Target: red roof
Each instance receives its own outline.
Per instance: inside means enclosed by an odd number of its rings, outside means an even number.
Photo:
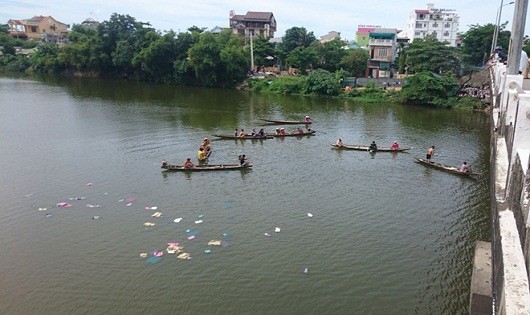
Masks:
[[[420,14],[428,14],[430,13],[429,10],[423,9],[417,9],[416,8],[415,13]]]

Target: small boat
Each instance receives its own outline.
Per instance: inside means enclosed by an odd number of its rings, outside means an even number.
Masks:
[[[468,172],[461,172],[458,167],[444,165],[440,163],[434,162],[430,162],[425,159],[421,158],[414,158],[415,162],[427,166],[437,169],[441,170],[454,174],[465,176],[476,176],[480,175],[480,173]]]
[[[335,144],[331,144],[331,146],[337,149],[342,150],[349,150],[366,151],[370,151],[369,146],[365,145],[350,145],[338,146]],[[412,148],[400,148],[396,150],[394,150],[389,147],[378,147],[376,152],[405,152],[411,149]]]
[[[239,164],[216,164],[202,165],[198,165],[194,168],[185,168],[181,165],[170,164],[164,161],[162,164],[161,168],[170,171],[182,171],[187,172],[208,171],[212,171],[235,170],[239,170],[250,169],[254,165],[250,164],[241,165]]]
[[[310,131],[299,133],[294,132],[286,134],[268,134],[276,138],[289,137],[297,137],[306,136],[310,136],[315,134],[315,131],[311,130],[313,131]]]
[[[313,123],[310,121],[306,122],[305,120],[298,121],[290,120],[277,120],[271,119],[261,118],[259,119],[270,124],[305,124],[307,125]]]
[[[243,137],[232,135],[225,135],[218,134],[214,135],[214,136],[221,139],[222,140],[230,139],[233,140],[258,140],[267,139],[271,139],[274,137],[271,135],[261,136],[257,136],[247,135]]]

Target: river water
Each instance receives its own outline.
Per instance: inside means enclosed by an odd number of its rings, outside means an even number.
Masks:
[[[149,314],[411,314],[467,313],[474,241],[490,239],[489,182],[489,126],[486,114],[379,104],[363,104],[329,99],[263,95],[231,90],[180,87],[97,80],[0,77],[0,171],[2,180],[0,194],[0,314]],[[160,160],[178,163],[195,156],[200,141],[217,133],[232,133],[235,128],[263,128],[272,132],[276,126],[262,126],[259,117],[301,118],[308,114],[313,118],[316,135],[312,137],[250,141],[214,140],[210,163],[236,163],[237,154],[246,154],[254,166],[252,170],[185,174],[161,172]],[[434,160],[457,166],[465,160],[482,175],[475,179],[463,178],[413,163],[413,157],[421,156],[429,145],[438,147]],[[388,146],[394,139],[413,150],[398,154],[332,150],[330,144],[340,137],[347,144],[369,144],[373,139],[381,146]],[[181,260],[176,255],[152,256],[152,252],[165,250],[167,242],[178,242],[193,259]],[[210,240],[223,240],[223,246],[207,246]],[[163,212],[162,218],[152,217],[153,212]],[[144,222],[156,223],[154,227],[143,227]],[[58,207],[63,202],[72,207]]]

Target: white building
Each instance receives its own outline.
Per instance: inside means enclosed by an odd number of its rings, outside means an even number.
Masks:
[[[421,38],[422,39],[429,35],[435,37],[442,42],[446,41],[452,46],[457,46],[457,35],[459,24],[459,17],[453,9],[442,9],[434,8],[434,4],[430,3],[427,5],[427,9],[417,9],[411,12],[409,18],[405,35],[411,42],[415,39]]]

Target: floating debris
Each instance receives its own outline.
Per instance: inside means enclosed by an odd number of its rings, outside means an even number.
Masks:
[[[90,182],[86,184],[86,186],[90,186],[94,185]]]
[[[190,254],[188,253],[182,253],[178,255],[177,258],[185,260],[187,259],[191,259]]]
[[[308,268],[306,267],[302,269],[302,273],[307,274],[308,272]]]
[[[58,202],[56,206],[59,207],[68,208],[72,206],[71,204],[64,202],[60,202],[59,204]]]
[[[263,235],[267,237],[268,237],[272,236],[268,233],[266,231]]]
[[[158,207],[156,206],[150,206],[152,207],[147,206],[146,205],[145,210],[157,210]]]
[[[276,233],[278,233],[282,230],[278,227],[276,227],[275,230]]]
[[[85,197],[71,197],[73,198],[69,198],[69,200],[83,200],[87,198]]]
[[[206,254],[210,254],[211,252],[211,250],[209,249],[205,249],[204,252]]]
[[[100,206],[102,205],[98,204],[94,205],[92,204],[87,204],[86,206],[90,208],[102,207]]]
[[[155,226],[155,223],[150,222],[146,222],[142,224],[144,225],[142,226],[149,227]]]
[[[224,238],[228,238],[232,235],[231,234],[227,232],[223,232],[222,235]]]
[[[173,220],[173,222],[178,223],[183,219],[181,218],[177,218]]]
[[[162,251],[155,251],[154,253],[153,251],[153,256],[156,257],[160,257],[164,255],[164,252]]]
[[[162,216],[163,214],[160,212],[156,212],[151,215],[153,217],[157,217],[158,218]]]
[[[91,219],[95,220],[100,219],[100,216],[93,216],[93,218]]]
[[[220,246],[222,242],[221,240],[212,240],[208,242],[208,246]]]
[[[46,213],[45,216],[47,217],[51,217],[51,213]]]
[[[188,240],[192,240],[195,239],[196,236],[195,235],[191,235],[187,237]]]
[[[198,224],[203,223],[203,220],[197,220],[196,219],[195,224]]]
[[[45,211],[48,209],[44,207],[40,207],[42,208],[38,208],[38,211]]]
[[[143,252],[145,253],[140,253],[140,257],[142,258],[146,258],[148,255],[148,253],[147,253]]]
[[[308,218],[309,217],[313,217],[313,214],[311,213],[307,213]]]

